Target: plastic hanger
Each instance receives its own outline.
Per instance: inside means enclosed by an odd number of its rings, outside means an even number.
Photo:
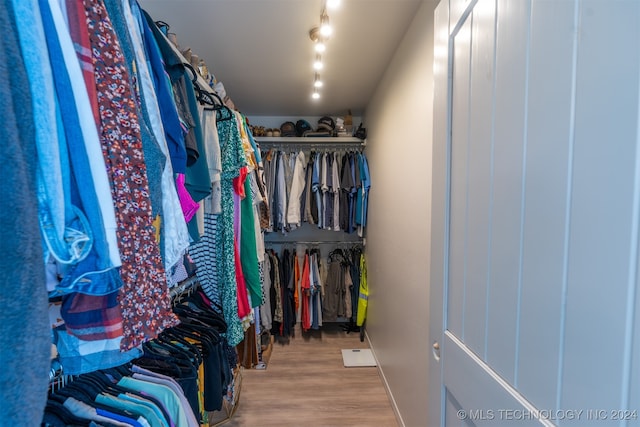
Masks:
[[[234,113],[227,107],[219,96],[219,95],[214,92],[209,92],[202,89],[198,83],[198,74],[192,65],[187,63],[182,64],[191,71],[192,76],[191,80],[198,100],[202,103],[213,107],[212,109],[216,111],[216,120],[219,122],[234,119]]]
[[[202,360],[202,351],[196,346],[186,340],[175,331],[175,327],[164,331],[156,338],[177,351],[182,353],[191,359],[193,364],[199,366]]]
[[[177,313],[180,318],[182,323],[178,326],[178,330],[185,330],[189,332],[204,333],[210,336],[212,341],[219,341],[219,334],[226,331],[226,324],[217,323],[217,320],[211,318],[199,317],[194,313],[187,315]],[[219,328],[225,330],[216,330]]]
[[[180,366],[172,361],[147,354],[133,361],[136,366],[154,372],[156,372],[175,377],[180,377],[186,373],[187,374],[194,372],[192,366],[190,367]]]

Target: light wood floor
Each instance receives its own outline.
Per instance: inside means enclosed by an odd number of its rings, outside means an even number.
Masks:
[[[272,353],[266,370],[244,369],[243,374],[242,389],[238,408],[232,418],[223,426],[234,427],[247,426],[264,427],[271,426],[286,427],[290,426],[319,427],[355,426],[368,427],[398,427],[397,421],[376,367],[344,367],[341,349],[368,348],[367,340],[360,342],[358,332],[345,333],[335,324],[330,327],[310,335],[303,334],[296,328],[296,336],[287,344],[274,343]]]

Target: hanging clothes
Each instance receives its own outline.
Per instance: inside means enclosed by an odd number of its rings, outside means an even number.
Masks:
[[[266,194],[264,196],[268,205],[269,209],[267,213],[268,217],[266,223],[261,226],[266,232],[270,232],[274,231],[274,210],[275,208],[273,204],[274,198],[275,172],[275,150],[270,150],[262,153],[264,171],[263,172],[263,177]]]
[[[300,319],[300,284],[302,272],[301,271],[302,267],[300,262],[303,257],[299,256],[297,249],[292,255],[292,260],[294,264],[293,275],[293,287],[294,319],[294,323],[297,323]]]
[[[128,71],[124,61],[119,42],[103,4],[99,1],[85,0],[90,43],[93,51],[94,81],[85,83],[96,86],[101,123],[101,141],[110,176],[118,226],[118,242],[122,260],[121,275],[123,282],[119,297],[123,318],[124,337],[121,344],[122,350],[128,350],[155,336],[165,328],[177,324],[177,320],[170,310],[165,274],[152,226],[152,208],[150,199],[146,195],[150,194],[146,173],[139,123]],[[120,91],[116,97],[107,83],[113,84],[114,76],[119,76]]]
[[[173,94],[170,79],[164,68],[162,54],[152,28],[158,28],[154,25],[150,25],[146,14],[136,2],[131,2],[132,11],[140,27],[151,74],[153,78],[154,86],[157,95],[158,107],[172,168],[175,174],[186,174],[187,157],[184,136],[176,104],[173,100]]]
[[[272,331],[273,335],[286,338],[292,334],[293,326],[299,322],[303,332],[313,329],[320,329],[324,323],[340,321],[348,323],[354,327],[357,319],[360,278],[360,257],[363,247],[358,243],[350,243],[348,248],[337,247],[329,252],[329,257],[322,257],[318,248],[308,249],[303,242],[296,245],[296,251],[292,251],[285,245],[279,255],[272,248],[267,251],[268,268],[264,270],[270,273],[266,279],[270,286],[273,280],[271,303],[278,306],[270,306],[270,312],[275,316]],[[273,264],[276,269],[275,274],[268,269]],[[268,311],[263,303],[261,312]]]
[[[292,230],[300,226],[301,220],[301,199],[305,185],[305,178],[307,162],[304,152],[301,149],[295,157],[295,163],[292,178],[292,183],[288,206],[287,209],[287,222]]]
[[[360,254],[360,270],[359,293],[358,299],[357,318],[357,326],[362,326],[366,318],[366,314],[368,303],[368,299],[369,295],[367,279],[367,271],[365,258],[364,254]]]
[[[32,115],[41,119],[31,121],[34,131],[37,155],[34,159],[39,165],[36,171],[37,184],[40,189],[37,194],[41,229],[45,242],[43,249],[45,262],[51,256],[69,262],[78,262],[80,254],[74,254],[65,242],[65,230],[70,208],[69,194],[64,191],[62,160],[69,161],[61,158],[59,139],[51,136],[61,134],[57,114],[60,108],[57,104],[50,63],[46,60],[48,56],[47,46],[44,42],[44,30],[40,17],[34,15],[34,9],[22,6],[14,1],[12,19],[16,27],[16,46],[20,55],[27,85],[36,96],[31,100]],[[29,29],[26,19],[33,18],[34,25]],[[26,53],[21,54],[20,49]]]
[[[312,209],[312,215],[315,223],[317,224],[318,228],[324,228],[324,217],[322,213],[324,209],[322,193],[322,185],[321,181],[322,177],[322,167],[324,155],[319,154],[314,157],[314,159],[311,188],[315,198],[315,209]]]
[[[3,29],[3,35],[0,41],[0,114],[2,118],[0,132],[4,136],[0,151],[5,167],[10,168],[12,178],[3,180],[0,184],[0,196],[5,203],[0,211],[0,237],[2,241],[2,256],[0,260],[0,270],[2,274],[2,288],[7,291],[0,294],[3,320],[0,324],[0,344],[10,357],[3,357],[3,367],[0,371],[0,402],[0,420],[9,425],[38,425],[47,397],[47,374],[50,364],[50,335],[47,311],[47,293],[43,286],[45,282],[45,271],[38,218],[37,181],[37,165],[34,161],[37,155],[32,96],[43,96],[40,92],[32,94],[24,61],[21,52],[14,6],[10,0],[3,0],[0,9],[0,25]],[[37,2],[19,2],[27,9],[38,14]],[[37,25],[37,21],[30,21],[29,28],[33,30]],[[35,54],[39,46],[32,46]],[[7,208],[9,201],[12,209]]]
[[[334,152],[334,159],[332,163],[331,175],[332,177],[332,187],[331,187],[333,203],[333,216],[332,220],[333,226],[333,231],[341,231],[340,222],[340,197],[341,189],[339,171],[339,165],[341,165],[342,159],[342,153]]]
[[[358,227],[358,235],[362,237],[363,235],[367,220],[368,200],[368,195],[371,185],[368,163],[366,157],[359,153],[358,158],[360,174],[360,180],[361,184],[357,190],[356,201],[356,217],[355,222]]]
[[[242,115],[214,102],[206,102],[205,89],[194,86],[180,58],[152,20],[135,1],[105,0],[26,0],[4,0],[0,21],[8,31],[0,46],[0,71],[11,85],[0,85],[4,95],[3,113],[5,134],[11,137],[5,157],[14,168],[13,190],[18,189],[21,226],[31,228],[21,232],[20,262],[9,256],[13,269],[31,273],[17,280],[6,265],[6,276],[19,283],[41,284],[39,288],[29,287],[29,333],[24,329],[35,370],[49,364],[50,337],[53,336],[65,374],[78,375],[78,383],[47,403],[46,425],[88,425],[90,421],[107,425],[208,425],[207,412],[222,410],[223,399],[235,396],[231,370],[238,363],[234,347],[243,340],[253,309],[266,302],[265,294],[273,289],[260,274],[266,263],[261,232],[268,222],[268,197],[262,176],[262,158]],[[172,306],[168,288],[194,275],[200,276],[211,299]],[[42,410],[44,394],[31,389],[33,381],[23,388],[21,422]],[[64,320],[52,332],[46,317],[46,283],[61,301],[53,315]],[[282,165],[285,199],[290,196],[295,158],[291,156]],[[20,291],[2,304],[9,316],[25,309]],[[287,302],[287,324],[294,323],[291,280],[280,287]],[[3,394],[2,419],[10,422],[17,413],[14,399]],[[246,175],[238,181],[239,206],[233,206],[234,181],[247,166]],[[157,371],[176,374],[177,385],[152,373]],[[174,387],[185,393],[156,405]],[[13,349],[23,353],[22,338],[11,337]],[[5,383],[18,383],[12,374],[26,371],[13,368]],[[24,330],[7,319],[13,333]],[[238,216],[238,234],[234,234],[233,219]],[[198,241],[202,235],[204,249],[198,254]],[[31,166],[25,166],[26,158],[39,160]],[[14,230],[6,217],[4,230]],[[42,98],[29,97],[36,88]],[[182,412],[180,408],[191,408],[192,415]],[[116,367],[132,368],[125,374]],[[11,74],[4,68],[11,62]],[[0,336],[7,343],[5,329]]]
[[[359,290],[360,278],[360,258],[362,254],[362,248],[356,247],[350,252],[350,274],[353,285],[352,288],[352,317],[355,323],[357,315],[358,305]]]
[[[323,320],[331,322],[335,321],[340,317],[346,317],[345,296],[346,292],[345,277],[345,265],[343,260],[341,251],[339,249],[332,252],[329,257],[328,277],[325,282],[325,291],[323,301]]]
[[[46,426],[86,424],[88,420],[99,421],[113,425],[136,425],[197,427],[208,424],[208,412],[221,410],[229,386],[233,380],[232,369],[226,356],[228,345],[221,335],[227,329],[223,319],[210,305],[211,303],[200,293],[194,293],[178,302],[173,308],[181,319],[181,325],[166,329],[155,339],[143,344],[144,353],[130,363],[109,369],[98,370],[79,376],[65,387],[50,394],[43,421]]]
[[[261,329],[269,332],[272,328],[272,308],[271,303],[272,299],[271,296],[273,288],[272,284],[271,261],[268,254],[265,251],[264,257],[265,261],[261,264],[262,268],[261,275],[263,279],[262,286],[264,301],[260,308],[260,315]]]
[[[233,211],[233,179],[238,176],[240,168],[246,166],[246,161],[235,122],[230,119],[218,123],[218,129],[221,151],[222,172],[221,177],[221,190],[222,210],[219,220],[221,225],[217,229],[216,239],[217,255],[216,260],[220,279],[219,284],[222,288],[220,292],[225,320],[228,326],[227,333],[227,340],[232,347],[236,345],[244,338],[244,331],[238,315],[237,292],[237,286],[235,269]]]
[[[371,185],[368,166],[364,152],[348,151],[332,149],[322,150],[315,148],[307,153],[301,149],[292,151],[272,149],[265,153],[265,179],[269,197],[269,203],[273,208],[270,228],[266,228],[267,232],[279,231],[285,234],[300,227],[302,222],[315,225],[320,229],[350,233],[357,232],[363,238],[365,230],[368,193]]]
[[[284,320],[283,295],[283,288],[282,284],[280,260],[274,251],[271,249],[270,254],[272,281],[271,305],[272,313],[272,335],[280,335],[281,325]]]
[[[210,106],[200,108],[204,142],[206,147],[207,163],[211,181],[211,194],[204,201],[204,211],[202,212],[204,224],[203,232],[198,241],[193,242],[189,249],[190,254],[198,267],[196,272],[202,288],[210,299],[218,304],[222,304],[222,300],[220,295],[217,256],[217,229],[222,209],[221,192],[221,176],[222,170],[221,151],[218,130],[216,109]]]
[[[79,112],[83,101],[88,105],[86,94],[82,98],[81,81],[73,82],[73,78],[82,78],[66,28],[57,4],[53,4],[53,10],[43,1],[41,21],[46,32],[52,36],[47,38],[48,55],[52,66],[52,79],[55,85],[58,110],[58,142],[61,149],[59,159],[65,172],[61,177],[70,207],[74,213],[69,217],[74,219],[66,225],[66,235],[71,228],[76,228],[76,236],[86,233],[91,236],[90,251],[74,262],[63,261],[55,250],[52,255],[56,263],[56,268],[62,280],[48,280],[47,287],[52,294],[59,295],[80,292],[93,295],[103,295],[115,292],[123,285],[116,268],[121,263],[119,253],[110,249],[109,245],[117,243],[113,200],[108,189],[109,184],[96,130],[89,111]],[[84,223],[84,232],[76,226]],[[81,100],[79,105],[69,100]],[[98,197],[98,190],[106,192]],[[102,220],[102,212],[107,216]],[[68,246],[73,248],[77,242]]]
[[[296,253],[286,248],[282,256],[285,261],[283,264],[283,269],[286,269],[284,276],[283,286],[285,287],[283,294],[283,304],[285,311],[285,315],[283,321],[282,336],[293,336],[293,329],[296,323],[295,292],[295,273]]]
[[[251,188],[251,178],[247,178],[244,183],[245,197],[242,199],[240,208],[241,214],[241,231],[240,242],[241,262],[242,268],[246,282],[246,286],[249,293],[251,307],[259,307],[262,303],[262,293],[259,268],[258,250],[257,245],[255,209]]]
[[[318,329],[323,325],[322,308],[322,297],[324,290],[322,279],[319,269],[319,255],[316,250],[312,250],[310,257],[310,300],[309,304],[310,306],[310,319],[311,329]]]
[[[160,227],[162,257],[165,269],[169,270],[179,262],[189,245],[189,236],[180,205],[174,179],[174,174],[157,95],[156,88],[147,63],[147,55],[143,39],[143,28],[140,21],[134,15],[139,16],[140,14],[137,4],[132,5],[128,2],[122,2],[122,19],[116,20],[125,22],[126,27],[120,31],[128,31],[131,37],[131,42],[135,57],[136,72],[143,112],[147,111],[143,116],[147,117],[149,130],[155,138],[158,147],[165,160],[160,167],[161,175],[160,179],[163,215]],[[145,153],[145,162],[149,168],[146,151]]]
[[[346,319],[352,320],[353,315],[352,296],[353,289],[354,285],[351,278],[350,267],[348,266],[344,270],[343,268],[345,293],[344,292],[345,315]]]
[[[217,260],[218,248],[216,245],[219,242],[216,236],[218,235],[217,227],[218,227],[219,216],[205,211],[204,218],[205,223],[204,232],[199,241],[193,243],[190,247],[189,252],[193,260],[197,266],[196,273],[201,286],[208,298],[218,304],[222,304],[222,300],[219,287],[219,273]]]
[[[287,201],[286,180],[287,154],[279,151],[276,156],[275,174],[276,182],[274,188],[274,202],[272,205],[275,211],[274,226],[274,231],[286,231],[287,227],[286,219]]]
[[[132,102],[131,107],[136,117],[137,133],[140,138],[144,161],[146,168],[147,184],[152,211],[152,218],[164,218],[162,199],[162,172],[167,159],[162,152],[156,135],[151,126],[150,114],[143,89],[144,79],[139,70],[141,66],[136,57],[136,49],[124,15],[122,0],[101,0],[100,4],[104,7],[104,16],[108,21],[112,38],[118,42],[117,50],[120,56],[120,62],[127,72],[123,77],[127,80]],[[85,6],[92,7],[92,1],[85,1]]]
[[[234,263],[236,280],[235,280],[237,292],[237,296],[238,310],[237,314],[241,321],[245,332],[251,322],[248,318],[251,314],[251,309],[248,296],[246,282],[241,265],[240,255],[238,247],[238,242],[234,239]]]
[[[205,211],[218,215],[221,211],[221,195],[220,180],[222,169],[220,146],[216,120],[216,110],[210,106],[205,107],[203,105],[200,109],[201,113],[201,117],[202,129],[211,185],[211,207]]]
[[[311,327],[310,302],[311,301],[310,258],[308,253],[305,253],[301,279],[301,315],[302,331],[308,331]]]
[[[191,83],[191,77],[181,59],[171,46],[169,41],[155,23],[153,19],[146,11],[142,10],[142,14],[148,25],[156,42],[161,55],[164,66],[164,70],[169,79],[173,95],[172,99],[179,117],[180,127],[183,135],[186,157],[186,167],[193,165],[200,155],[197,145],[194,132],[189,131],[196,126],[193,117],[194,111],[190,110],[187,89]],[[176,172],[180,172],[182,165],[180,168],[176,168]],[[168,97],[164,101],[169,102]]]

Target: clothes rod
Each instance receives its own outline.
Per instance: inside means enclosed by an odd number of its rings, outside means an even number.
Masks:
[[[287,152],[308,151],[324,151],[347,152],[352,151],[363,152],[364,147],[360,145],[351,145],[329,144],[291,144],[287,145],[273,144],[259,144],[259,146],[263,151],[268,150],[274,150]]]

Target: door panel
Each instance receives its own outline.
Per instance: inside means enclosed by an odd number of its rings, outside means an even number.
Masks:
[[[496,374],[494,370],[473,353],[467,346],[447,330],[444,337],[443,353],[447,358],[444,368],[445,383],[448,391],[449,399],[453,399],[452,405],[456,407],[458,412],[447,418],[454,422],[453,418],[473,423],[478,426],[510,425],[527,426],[553,425],[542,416],[538,417],[533,415],[538,410],[523,398],[519,393]]]
[[[461,28],[455,40],[454,45],[456,67],[453,77],[453,93],[452,122],[457,124],[451,129],[452,147],[451,173],[450,246],[450,256],[447,319],[447,328],[458,336],[464,337],[464,320],[466,277],[466,261],[467,247],[466,234],[467,206],[468,164],[469,116],[469,85],[471,34],[471,18]]]
[[[501,376],[511,383],[515,382],[516,356],[517,311],[512,308],[518,305],[518,286],[513,285],[519,281],[521,258],[521,231],[523,196],[523,145],[513,142],[522,139],[524,126],[526,65],[527,58],[529,15],[529,5],[525,1],[499,0],[496,8],[503,13],[498,14],[496,45],[495,95],[493,146],[493,189],[491,203],[498,208],[491,211],[491,227],[487,329],[487,347],[486,360]]]
[[[467,238],[465,296],[464,331],[465,343],[477,354],[486,357],[486,327],[487,309],[489,237],[491,226],[490,217],[492,161],[493,104],[487,100],[493,100],[494,82],[494,56],[495,34],[493,30],[495,26],[495,0],[481,0],[474,6],[471,18],[471,49],[469,85],[470,93],[468,106],[469,112],[469,135],[467,143],[468,157],[467,204]]]
[[[558,398],[557,381],[560,360],[562,303],[566,257],[567,216],[569,195],[567,182],[570,159],[573,71],[573,50],[577,39],[573,29],[576,3],[572,2],[552,2],[538,0],[531,3],[532,22],[546,22],[555,32],[541,26],[531,27],[528,75],[528,95],[526,121],[525,204],[523,230],[521,301],[519,347],[517,386],[534,404],[547,408],[556,408]],[[549,103],[553,103],[554,109],[549,109]]]
[[[639,285],[640,199],[639,105],[640,97],[640,3],[635,0],[520,0],[480,0],[473,4],[462,0],[442,0],[436,10],[435,46],[434,145],[430,334],[434,349],[430,365],[430,425],[640,425],[640,387],[637,380],[640,370],[640,300]]]
[[[583,0],[580,6],[578,20],[580,28],[576,65],[575,128],[573,157],[567,289],[565,338],[563,360],[561,405],[566,406],[586,405],[591,408],[620,408],[628,391],[629,360],[625,361],[629,349],[632,324],[629,317],[628,296],[635,287],[636,261],[638,210],[637,192],[639,67],[640,61],[638,19],[640,15],[640,4],[636,1],[615,1]],[[602,68],[592,66],[602,60],[604,51],[607,64]],[[593,369],[593,366],[605,366],[609,369]]]
[[[448,278],[446,287],[447,313],[442,352],[444,356],[443,369],[445,425],[471,424],[476,425],[500,424],[507,425],[516,422],[539,426],[542,421],[529,416],[525,420],[509,418],[509,414],[528,414],[535,409],[486,364],[489,312],[495,313],[498,318],[514,317],[518,305],[488,306],[491,289],[491,238],[494,233],[499,237],[513,230],[505,231],[502,223],[492,223],[493,214],[500,218],[514,213],[512,209],[521,205],[522,178],[515,181],[516,189],[515,203],[504,205],[492,203],[495,196],[499,202],[514,196],[509,191],[514,183],[513,168],[509,168],[499,183],[494,175],[495,90],[497,86],[511,95],[522,87],[510,87],[508,80],[498,82],[494,68],[496,63],[496,0],[478,0],[452,37],[452,47],[451,148],[449,234]],[[524,128],[516,123],[501,124],[517,141],[522,139]],[[513,151],[522,153],[522,146],[511,139],[502,143],[499,148]],[[514,281],[502,284],[503,288],[517,288],[518,274],[514,275]],[[497,337],[500,342],[514,342],[515,334],[507,338]],[[502,167],[515,159],[499,157]],[[512,222],[514,229],[520,230],[519,215]],[[494,300],[500,300],[503,294],[493,294]],[[519,265],[517,261],[513,266],[516,273]],[[512,243],[519,248],[519,239]],[[514,345],[506,354],[513,354]],[[511,367],[516,365],[512,355]],[[496,182],[498,193],[493,190]],[[501,265],[495,266],[500,272]]]
[[[445,423],[447,426],[464,427],[474,427],[475,425],[472,421],[467,418],[461,416],[462,407],[450,393],[446,391]]]

